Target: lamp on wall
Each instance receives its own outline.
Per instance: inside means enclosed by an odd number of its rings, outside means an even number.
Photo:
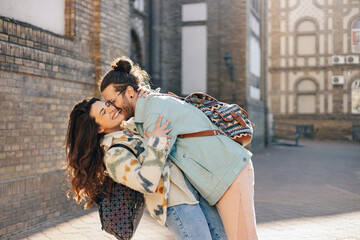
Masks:
[[[234,68],[232,62],[232,56],[228,53],[226,53],[226,55],[224,57],[225,64],[227,67],[229,71],[231,77],[231,81],[234,81],[235,80],[234,75]]]

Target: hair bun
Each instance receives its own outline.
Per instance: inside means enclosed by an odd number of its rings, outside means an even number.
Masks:
[[[112,62],[111,67],[113,70],[123,72],[129,74],[132,69],[133,65],[131,60],[123,57],[121,58],[116,59]]]

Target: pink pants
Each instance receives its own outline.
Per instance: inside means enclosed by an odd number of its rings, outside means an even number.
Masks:
[[[251,159],[246,166],[241,172],[222,197],[216,204],[217,209],[224,225],[227,236],[229,240],[257,240],[256,222],[254,204],[254,171]]]

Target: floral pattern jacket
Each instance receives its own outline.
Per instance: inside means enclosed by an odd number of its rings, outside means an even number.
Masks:
[[[166,160],[168,155],[169,143],[166,137],[151,137],[145,147],[143,139],[138,133],[132,119],[126,123],[126,130],[106,134],[102,140],[101,144],[105,152],[104,161],[108,175],[115,181],[125,185],[144,194],[146,206],[151,216],[157,220],[160,225],[164,226],[166,219],[167,202],[170,185],[170,174],[169,165]],[[122,147],[116,147],[110,148],[112,145],[121,143],[134,150],[135,156],[129,151]]]

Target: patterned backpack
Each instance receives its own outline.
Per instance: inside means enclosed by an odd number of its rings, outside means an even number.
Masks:
[[[106,184],[103,185],[103,192],[97,196],[95,201],[98,206],[99,213],[102,229],[113,235],[118,239],[127,240],[133,237],[144,212],[145,206],[145,202],[143,194],[124,185],[114,182],[111,191],[111,197],[109,198],[106,192]],[[122,144],[116,144],[110,147],[122,147],[127,149],[135,156],[136,156],[132,149]]]
[[[193,105],[199,109],[217,126],[218,126],[218,130],[209,130],[195,133],[183,134],[179,135],[180,138],[193,137],[208,136],[221,134],[229,137],[240,144],[244,147],[250,143],[253,135],[253,128],[254,124],[249,121],[248,117],[248,113],[242,108],[236,104],[229,104],[221,102],[214,98],[204,93],[193,93],[184,98],[179,97],[172,93],[169,93],[169,95],[183,100]]]

